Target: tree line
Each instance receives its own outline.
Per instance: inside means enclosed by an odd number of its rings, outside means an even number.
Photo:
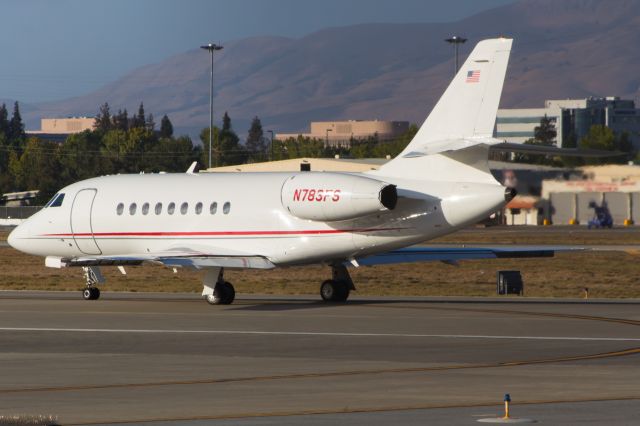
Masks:
[[[624,132],[617,134],[609,127],[602,125],[592,125],[588,133],[579,140],[574,132],[569,133],[567,139],[563,141],[562,148],[604,151],[611,151],[616,153],[610,157],[605,156],[595,157],[566,157],[520,154],[516,154],[515,161],[532,164],[538,164],[562,167],[576,167],[586,165],[609,164],[626,164],[630,161],[636,161],[640,159],[631,141],[628,133]],[[541,120],[539,125],[534,128],[534,136],[523,143],[541,146],[556,146],[557,132],[554,121],[545,115]]]
[[[188,136],[175,136],[172,123],[167,114],[162,117],[158,129],[152,114],[146,114],[143,102],[135,113],[131,114],[125,109],[112,112],[108,102],[101,105],[95,118],[93,129],[69,135],[63,142],[57,142],[26,135],[17,101],[10,119],[6,105],[0,106],[0,189],[3,193],[38,189],[40,193],[34,203],[42,204],[62,187],[77,181],[97,176],[123,173],[158,172],[184,172],[195,160],[202,166],[208,166],[209,128],[205,128],[199,133],[202,145],[193,143]],[[336,155],[349,156],[357,158],[395,156],[405,147],[418,129],[414,126],[405,135],[393,141],[383,141],[374,136],[364,140],[351,140],[351,148],[326,146],[324,140],[299,136],[281,141],[265,137],[260,119],[256,116],[252,121],[245,144],[240,144],[240,139],[233,128],[230,116],[225,112],[222,121],[222,126],[213,128],[213,165],[221,166],[304,157],[319,157],[332,158]]]
[[[21,116],[17,101],[10,118],[6,105],[0,106],[0,189],[1,193],[37,189],[41,190],[36,203],[43,203],[60,188],[74,182],[96,176],[124,173],[157,172],[184,172],[195,160],[202,166],[208,166],[209,144],[209,127],[199,132],[202,145],[193,143],[188,136],[175,136],[172,123],[167,115],[161,117],[159,129],[152,114],[146,114],[142,102],[134,114],[130,115],[126,109],[112,113],[108,103],[101,105],[95,118],[94,129],[70,135],[61,143],[27,136]],[[221,127],[213,127],[212,166],[222,166],[306,157],[315,158],[332,158],[337,155],[348,158],[381,158],[397,156],[415,136],[419,128],[414,124],[403,134],[391,140],[382,140],[376,135],[363,139],[351,139],[348,146],[327,146],[325,140],[300,136],[283,140],[272,140],[266,137],[260,119],[256,116],[252,121],[245,144],[240,144],[240,139],[234,130],[229,114],[225,112]],[[587,164],[612,163],[625,163],[637,156],[627,134],[615,135],[611,129],[603,126],[593,126],[588,134],[577,142],[571,135],[563,146],[625,152],[625,156],[589,159],[571,157],[565,158],[517,154],[514,161],[567,167]],[[557,134],[553,121],[545,116],[534,130],[535,137],[524,143],[539,145],[555,145]]]

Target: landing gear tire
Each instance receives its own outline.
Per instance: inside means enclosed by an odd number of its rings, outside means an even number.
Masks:
[[[100,296],[100,291],[98,288],[94,287],[89,287],[84,290],[82,296],[84,300],[97,300]]]
[[[320,294],[323,300],[327,302],[345,302],[349,295],[350,291],[349,287],[346,282],[341,281],[327,280],[322,283],[320,290]]]
[[[213,294],[206,296],[206,300],[209,304],[214,305],[227,305],[232,304],[235,298],[235,290],[232,284],[227,281],[216,284]]]

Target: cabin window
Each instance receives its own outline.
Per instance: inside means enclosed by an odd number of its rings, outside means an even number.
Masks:
[[[230,211],[230,202],[225,202],[225,204],[223,206],[223,212],[225,215],[229,213]]]
[[[122,215],[124,210],[124,205],[123,203],[119,203],[117,206],[116,213],[117,211],[117,215]]]
[[[203,204],[202,202],[198,202],[195,207],[195,213],[198,215],[202,214]]]
[[[143,215],[147,215],[149,211],[149,203],[145,202],[143,205],[141,210]]]
[[[168,204],[167,211],[169,215],[173,215],[175,211],[175,204],[176,203],[172,202]]]
[[[156,215],[160,215],[162,212],[162,203],[158,202],[155,206],[155,213]]]
[[[215,215],[217,211],[217,202],[212,202],[210,206],[210,213],[211,215]]]
[[[130,216],[131,215],[135,215],[137,208],[137,204],[135,203],[131,203],[129,209]]]
[[[182,215],[183,215],[187,214],[188,210],[188,204],[187,202],[183,202],[180,208],[180,211]]]
[[[64,198],[65,193],[61,193],[54,195],[54,196],[45,207],[57,207],[61,206]]]

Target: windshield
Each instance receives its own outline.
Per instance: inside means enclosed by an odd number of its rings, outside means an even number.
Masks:
[[[58,207],[62,205],[64,198],[65,194],[63,193],[59,193],[54,195],[51,199],[45,206],[45,208],[50,207]]]

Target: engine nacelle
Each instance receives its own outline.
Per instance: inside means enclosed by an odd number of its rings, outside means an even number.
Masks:
[[[283,186],[281,196],[283,206],[293,215],[299,218],[317,221],[339,221],[357,218],[382,211],[395,209],[397,201],[396,186],[370,178],[333,173],[301,173],[292,176],[286,180]]]

